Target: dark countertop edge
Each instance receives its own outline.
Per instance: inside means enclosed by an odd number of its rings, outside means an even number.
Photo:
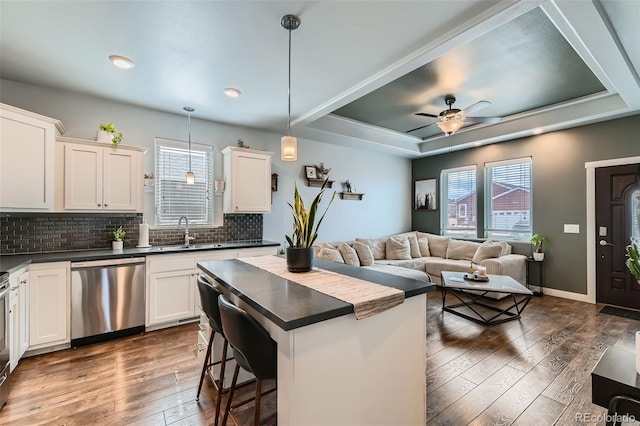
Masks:
[[[286,321],[274,314],[258,303],[204,267],[198,264],[198,268],[216,280],[216,282],[238,297],[273,323],[285,331],[290,331],[294,329],[321,322],[327,320],[340,317],[349,314],[354,313],[354,306],[345,302],[343,307],[326,311],[295,320],[290,321]]]
[[[314,266],[327,270],[404,291],[406,298],[423,295],[436,289],[436,285],[412,279],[356,267],[344,264],[314,258],[313,262]],[[291,321],[286,321],[228,283],[203,265],[198,263],[197,267],[215,280],[221,285],[268,319],[282,329],[287,331],[354,313],[353,305],[346,302],[341,301],[345,306],[328,310]],[[290,282],[290,284],[301,285]]]
[[[87,261],[137,257],[151,255],[186,253],[248,248],[269,247],[276,247],[281,244],[266,240],[260,242],[220,243],[223,245],[216,247],[178,248],[170,250],[160,250],[160,247],[168,247],[166,246],[156,246],[148,248],[126,248],[121,251],[114,251],[109,249],[99,250],[88,250],[44,253],[8,254],[0,255],[0,271],[4,271],[13,273],[31,264],[38,263],[45,263]]]

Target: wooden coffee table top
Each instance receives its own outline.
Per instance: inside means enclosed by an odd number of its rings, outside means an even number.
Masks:
[[[464,272],[443,271],[441,274],[443,286],[454,289],[463,290],[493,291],[505,293],[532,295],[533,293],[510,276],[502,275],[494,275],[488,274],[489,282],[464,280]]]

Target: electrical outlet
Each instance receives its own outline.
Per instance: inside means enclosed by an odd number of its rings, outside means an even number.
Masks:
[[[564,224],[564,233],[576,233],[576,234],[580,232],[579,229],[579,224]]]

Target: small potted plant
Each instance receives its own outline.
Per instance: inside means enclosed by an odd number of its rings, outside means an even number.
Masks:
[[[533,246],[533,259],[537,261],[544,261],[544,255],[542,247],[544,242],[549,240],[547,238],[539,234],[534,234],[531,239],[531,243]]]
[[[124,135],[116,129],[114,123],[110,123],[108,124],[102,124],[99,126],[99,130],[97,134],[96,140],[104,142],[108,141],[112,142],[116,148],[121,142]]]
[[[112,242],[112,246],[113,250],[122,250],[126,235],[126,231],[121,226],[113,231],[109,231],[107,235]]]
[[[308,210],[307,210],[298,190],[296,185],[295,187],[293,205],[289,203],[293,213],[293,232],[291,236],[284,235],[289,245],[286,249],[286,255],[287,269],[291,272],[309,272],[312,268],[313,250],[312,246],[317,237],[318,229],[328,209],[335,197],[335,191],[324,212],[317,222],[315,222],[317,210],[321,200],[327,182],[326,179],[320,191],[313,199]]]

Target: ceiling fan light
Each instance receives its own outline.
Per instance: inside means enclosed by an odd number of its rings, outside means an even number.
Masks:
[[[297,161],[297,138],[293,136],[283,136],[281,139],[281,159],[284,161]]]
[[[462,127],[464,123],[462,120],[456,119],[449,119],[438,122],[437,125],[445,134],[449,135],[454,133]]]

